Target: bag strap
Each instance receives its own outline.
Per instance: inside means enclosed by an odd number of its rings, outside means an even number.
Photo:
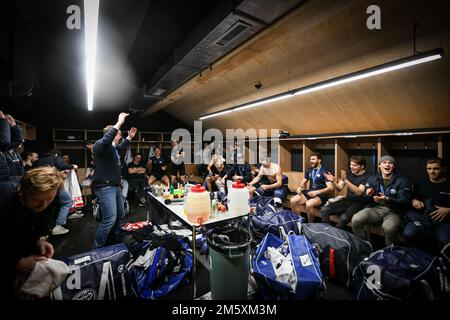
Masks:
[[[335,260],[335,250],[334,248],[330,248],[329,251],[329,265],[330,275],[329,275],[331,279],[337,278],[336,277]]]
[[[279,230],[280,238],[285,241],[287,241],[288,234],[289,235],[290,235],[292,231],[292,234],[294,234],[291,229],[288,233],[287,235],[283,227],[281,226],[279,226]]]

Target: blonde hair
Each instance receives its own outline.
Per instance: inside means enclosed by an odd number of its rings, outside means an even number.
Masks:
[[[53,190],[58,189],[63,186],[63,179],[60,172],[56,168],[52,167],[38,167],[30,170],[25,173],[21,180],[20,191],[25,194],[30,194],[38,192],[44,192]]]
[[[103,129],[103,134],[108,133],[106,132],[110,131],[113,126],[114,125],[109,125],[104,128]]]

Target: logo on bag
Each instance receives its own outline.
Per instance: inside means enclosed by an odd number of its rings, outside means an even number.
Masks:
[[[381,271],[379,266],[377,265],[371,265],[367,267],[366,274],[370,276],[367,277],[367,288],[371,290],[379,290],[381,287]]]
[[[300,261],[302,266],[304,267],[311,266],[312,264],[312,262],[309,255],[305,254],[307,255],[304,255],[300,256]]]
[[[390,192],[391,194],[395,194],[398,192],[394,189],[391,189]]]
[[[72,300],[96,300],[97,294],[96,296],[96,291],[93,289],[85,289],[79,292],[75,295],[74,296]]]

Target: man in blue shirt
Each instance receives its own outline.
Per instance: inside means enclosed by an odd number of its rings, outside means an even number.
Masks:
[[[322,155],[319,153],[311,153],[310,160],[311,167],[307,170],[297,190],[297,194],[291,200],[291,205],[294,212],[297,205],[305,204],[309,221],[310,223],[314,222],[314,210],[325,204],[333,190],[333,184],[325,178],[325,174],[329,171],[322,167]],[[308,181],[309,183],[309,188],[306,188]]]
[[[120,128],[124,123],[128,113],[120,113],[116,125],[109,125],[102,130],[104,134],[103,138],[95,142],[93,149],[95,172],[93,178],[92,185],[93,191],[97,198],[102,216],[102,220],[100,225],[97,230],[93,248],[98,248],[104,246],[111,231],[115,237],[124,216],[124,200],[120,189],[121,175],[121,170],[120,151],[125,148],[135,136],[137,129],[133,127],[128,132],[128,136],[121,143],[122,135]]]

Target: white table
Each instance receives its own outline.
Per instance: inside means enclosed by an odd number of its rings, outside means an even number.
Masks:
[[[194,282],[193,280],[194,292],[194,300],[196,297],[196,235],[197,228],[205,226],[211,226],[214,224],[245,217],[248,217],[250,213],[233,214],[218,212],[217,217],[210,218],[201,225],[197,223],[193,223],[189,221],[187,217],[184,213],[184,202],[175,202],[168,205],[164,203],[165,198],[154,196],[151,192],[147,192],[148,196],[148,200],[147,202],[149,207],[150,201],[159,203],[165,210],[176,217],[187,227],[192,230],[192,239],[193,261],[193,274]],[[147,210],[147,220],[150,221],[149,210]]]

